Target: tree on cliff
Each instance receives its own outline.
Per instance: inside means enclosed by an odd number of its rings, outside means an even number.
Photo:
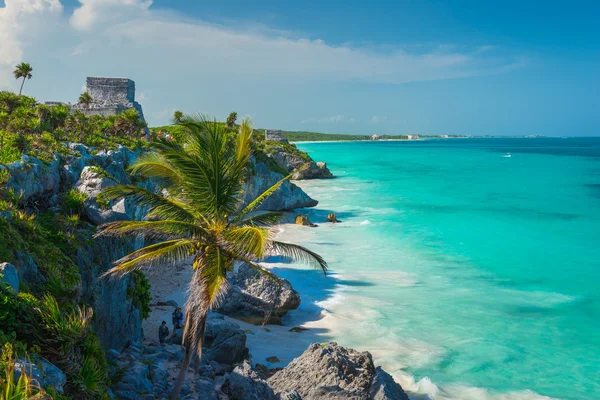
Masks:
[[[87,107],[90,105],[93,99],[89,92],[86,91],[86,92],[81,93],[78,99],[78,103]]]
[[[236,113],[235,111],[230,113],[226,121],[226,126],[229,128],[234,128],[236,124],[237,116],[237,111]]]
[[[150,240],[151,244],[116,261],[114,266],[105,275],[120,276],[144,267],[152,268],[190,259],[194,274],[190,284],[189,297],[185,306],[186,318],[183,335],[185,355],[178,378],[170,398],[176,399],[184,381],[188,367],[194,355],[201,356],[208,311],[219,303],[228,288],[226,273],[234,268],[234,262],[243,262],[278,282],[278,278],[256,263],[270,254],[279,254],[319,267],[326,273],[327,264],[319,255],[301,246],[275,240],[270,229],[281,218],[281,213],[271,212],[259,214],[254,213],[263,201],[276,191],[289,176],[281,180],[244,208],[240,202],[242,187],[252,153],[250,144],[253,131],[249,120],[243,121],[235,138],[227,134],[224,125],[201,118],[184,116],[179,123],[189,134],[177,142],[160,141],[154,144],[156,152],[144,154],[131,168],[131,174],[157,179],[165,184],[165,195],[155,193],[134,185],[121,185],[106,189],[101,196],[104,200],[125,198],[133,204],[147,207],[149,212],[145,221],[118,221],[102,226],[98,235],[111,236],[141,235]]]
[[[177,110],[178,111],[175,111],[173,116],[173,120],[175,123],[179,123],[181,120],[183,116],[183,113],[181,111]]]
[[[26,79],[31,79],[32,77],[32,70],[33,70],[30,64],[28,63],[22,62],[16,66],[14,71],[12,72],[16,80],[23,78],[20,89],[19,94],[20,96]]]

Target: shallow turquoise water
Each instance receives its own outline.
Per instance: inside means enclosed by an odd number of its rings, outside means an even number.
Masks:
[[[332,313],[330,335],[344,344],[371,350],[379,362],[395,373],[415,377],[414,389],[443,398],[481,398],[481,393],[468,388],[483,388],[497,396],[516,392],[515,398],[532,398],[529,390],[544,396],[567,399],[600,399],[600,159],[600,139],[596,138],[575,139],[477,139],[398,142],[311,143],[298,145],[315,159],[326,161],[338,180],[303,182],[304,189],[321,203],[308,213],[319,222],[328,211],[337,213],[343,224],[323,224],[301,240],[327,257],[339,281],[334,295],[324,306]],[[513,157],[503,157],[509,151]]]

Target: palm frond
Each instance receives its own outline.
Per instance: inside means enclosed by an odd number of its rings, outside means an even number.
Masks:
[[[150,152],[142,155],[129,167],[129,171],[134,175],[142,175],[147,177],[156,178],[164,180],[168,180],[174,183],[182,181],[182,178],[179,170],[172,165],[167,157],[165,157],[164,152]]]
[[[146,265],[152,266],[156,263],[162,263],[173,264],[177,262],[182,261],[189,257],[197,247],[198,242],[194,240],[184,239],[175,239],[147,246],[139,250],[133,252],[115,262],[115,266],[104,273],[101,277],[112,276],[121,277],[129,273]]]
[[[97,237],[101,236],[120,237],[127,235],[139,235],[150,240],[163,239],[177,237],[177,238],[200,239],[208,236],[206,229],[194,224],[173,220],[154,220],[150,221],[118,221],[106,224],[99,227],[100,231],[94,236]]]
[[[240,163],[246,166],[248,161],[251,154],[250,143],[253,133],[252,121],[248,118],[244,118],[240,126],[237,138],[236,153],[236,160]]]
[[[271,241],[271,233],[269,229],[252,226],[245,227],[233,227],[226,230],[223,235],[225,242],[224,247],[237,258],[249,258],[260,259],[264,257],[266,248],[268,247]]]
[[[297,261],[320,268],[326,276],[328,268],[327,262],[318,254],[302,246],[294,244],[276,241],[272,241],[271,246],[271,250],[277,254],[288,257]]]
[[[240,220],[235,223],[236,226],[250,226],[269,227],[275,225],[281,221],[285,214],[282,212],[264,212],[255,215],[249,216]]]
[[[148,207],[150,211],[146,218],[156,218],[177,220],[191,223],[195,221],[198,214],[193,212],[191,208],[186,204],[175,199],[166,197],[152,192],[134,185],[117,185],[105,189],[99,196],[100,199],[111,200],[125,198],[136,206]]]

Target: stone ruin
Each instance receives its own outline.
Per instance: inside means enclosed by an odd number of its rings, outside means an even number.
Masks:
[[[281,130],[265,130],[265,139],[269,141],[283,142],[286,143],[289,141],[287,139],[283,138]]]
[[[144,121],[144,117],[141,105],[135,101],[135,83],[132,79],[122,78],[87,77],[86,82],[86,91],[92,96],[92,101],[89,105],[79,104],[74,104],[71,108],[72,112],[78,110],[87,115],[101,115],[106,117],[118,114],[126,110],[131,109],[136,109]]]

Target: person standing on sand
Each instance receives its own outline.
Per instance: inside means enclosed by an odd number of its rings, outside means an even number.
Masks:
[[[178,307],[173,313],[172,316],[172,322],[174,327],[174,331],[176,329],[182,328],[183,324],[183,318],[184,320],[183,314],[181,310],[182,309]]]
[[[160,344],[164,344],[165,343],[165,339],[168,337],[169,333],[169,329],[167,325],[166,321],[162,321],[162,323],[160,327],[159,328],[159,340]]]

